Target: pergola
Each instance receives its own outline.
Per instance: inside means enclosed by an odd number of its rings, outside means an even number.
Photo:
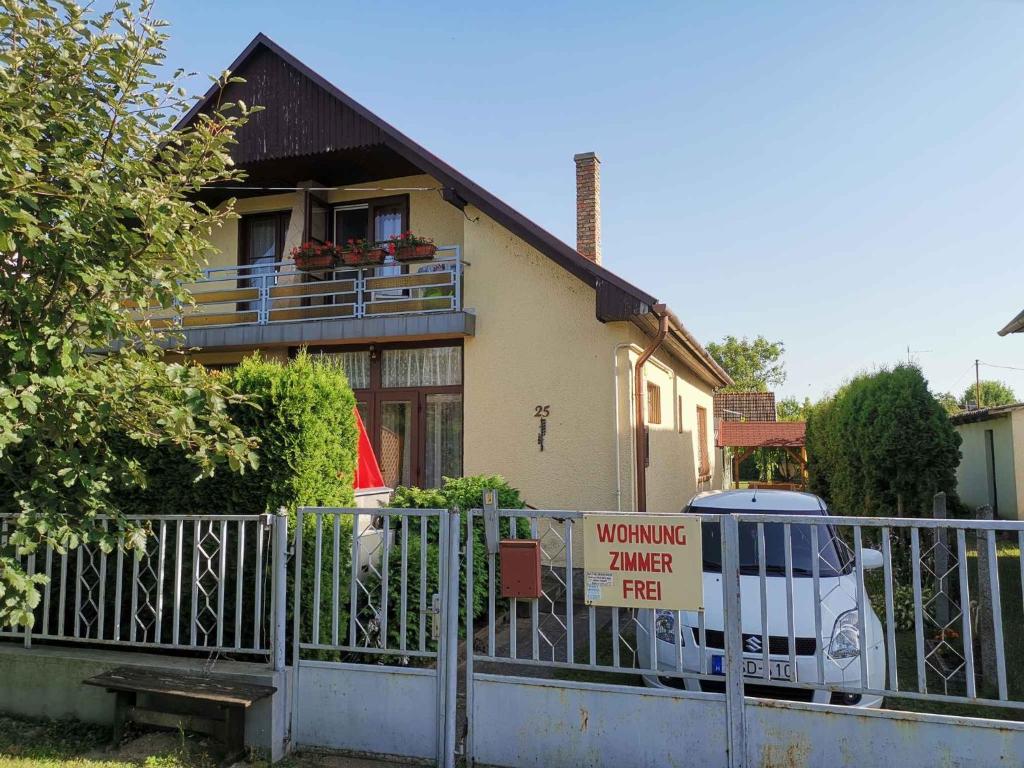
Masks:
[[[807,478],[807,454],[805,446],[806,422],[756,421],[721,421],[718,425],[716,440],[717,448],[733,448],[732,465],[732,475],[735,486],[738,477],[740,464],[756,450],[760,448],[781,448],[801,467],[801,474],[805,485]]]

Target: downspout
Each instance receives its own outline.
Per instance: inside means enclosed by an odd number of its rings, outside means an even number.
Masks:
[[[636,460],[635,472],[636,478],[637,512],[645,512],[647,499],[646,474],[646,466],[647,462],[645,432],[643,372],[645,364],[665,340],[669,329],[669,317],[665,304],[659,303],[652,308],[652,313],[659,317],[659,326],[657,334],[648,347],[643,350],[634,367],[634,411],[635,415],[634,430],[635,449],[634,453]]]

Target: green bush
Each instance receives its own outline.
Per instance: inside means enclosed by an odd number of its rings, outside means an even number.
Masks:
[[[892,369],[854,378],[831,397],[813,407],[808,418],[806,443],[809,460],[810,490],[826,498],[836,513],[845,515],[894,516],[901,510],[904,516],[916,516],[929,513],[933,494],[943,490],[953,499],[956,483],[955,472],[960,460],[959,446],[961,439],[952,427],[945,412],[929,391],[926,380],[916,366],[900,365]]]
[[[445,478],[441,489],[422,489],[414,487],[400,487],[396,489],[390,507],[407,509],[458,508],[463,513],[460,525],[460,542],[465,543],[466,517],[468,510],[481,507],[483,491],[489,488],[497,490],[499,509],[524,509],[525,505],[518,491],[499,475],[478,475],[461,478]],[[473,524],[473,570],[474,574],[472,616],[476,618],[484,614],[487,607],[487,552],[483,521],[479,518]],[[389,602],[394,608],[389,613],[389,643],[398,644],[400,631],[398,617],[399,593],[401,580],[400,557],[392,557],[389,563]],[[429,596],[438,591],[438,572],[437,567],[439,524],[435,518],[428,523],[428,582],[426,586],[429,605]],[[411,522],[409,530],[409,583],[415,581],[419,589],[419,573],[412,573],[418,566],[422,542],[418,525]],[[418,613],[408,611],[408,638],[418,638]],[[459,632],[464,634],[466,605],[460,592]],[[529,522],[521,519],[517,526],[517,536],[524,537],[529,536]],[[499,535],[509,536],[509,520],[501,520]],[[462,558],[459,585],[465,585],[466,561]],[[400,521],[392,521],[393,530],[398,529]]]

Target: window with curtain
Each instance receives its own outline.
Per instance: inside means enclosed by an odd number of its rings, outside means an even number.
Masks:
[[[321,355],[322,359],[340,367],[345,374],[352,389],[368,389],[370,385],[370,351],[353,351],[334,353],[325,353]]]
[[[383,351],[381,368],[382,386],[386,388],[438,386],[456,386],[462,384],[462,356],[460,347],[437,347],[431,348],[397,349]]]
[[[441,487],[444,477],[460,477],[462,473],[463,406],[461,394],[444,394],[436,393],[426,395],[425,417],[424,476],[425,487]]]

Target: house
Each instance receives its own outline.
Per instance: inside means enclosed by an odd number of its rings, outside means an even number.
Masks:
[[[957,491],[961,500],[972,509],[985,505],[991,506],[996,517],[1013,520],[1021,519],[1024,512],[1024,402],[1010,405],[964,411],[951,416],[950,421],[963,440],[960,449],[962,458],[957,470]]]
[[[185,341],[173,351],[209,366],[232,365],[255,350],[284,360],[303,347],[336,361],[347,373],[387,483],[438,486],[444,476],[499,472],[517,486],[533,507],[676,511],[695,490],[720,486],[711,425],[713,392],[731,379],[659,299],[619,277],[601,263],[599,158],[591,152],[576,155],[577,245],[571,248],[359,104],[265,36],[258,35],[229,67],[246,82],[228,85],[222,99],[263,106],[240,131],[231,154],[248,175],[244,185],[203,190],[203,201],[218,206],[235,196],[238,218],[213,233],[205,279],[191,288],[197,305],[173,320]],[[300,271],[289,258],[292,248],[308,241],[385,240],[408,230],[434,240],[439,249],[430,261],[399,263],[390,256],[382,266]],[[186,125],[221,95],[213,88],[181,122]]]

